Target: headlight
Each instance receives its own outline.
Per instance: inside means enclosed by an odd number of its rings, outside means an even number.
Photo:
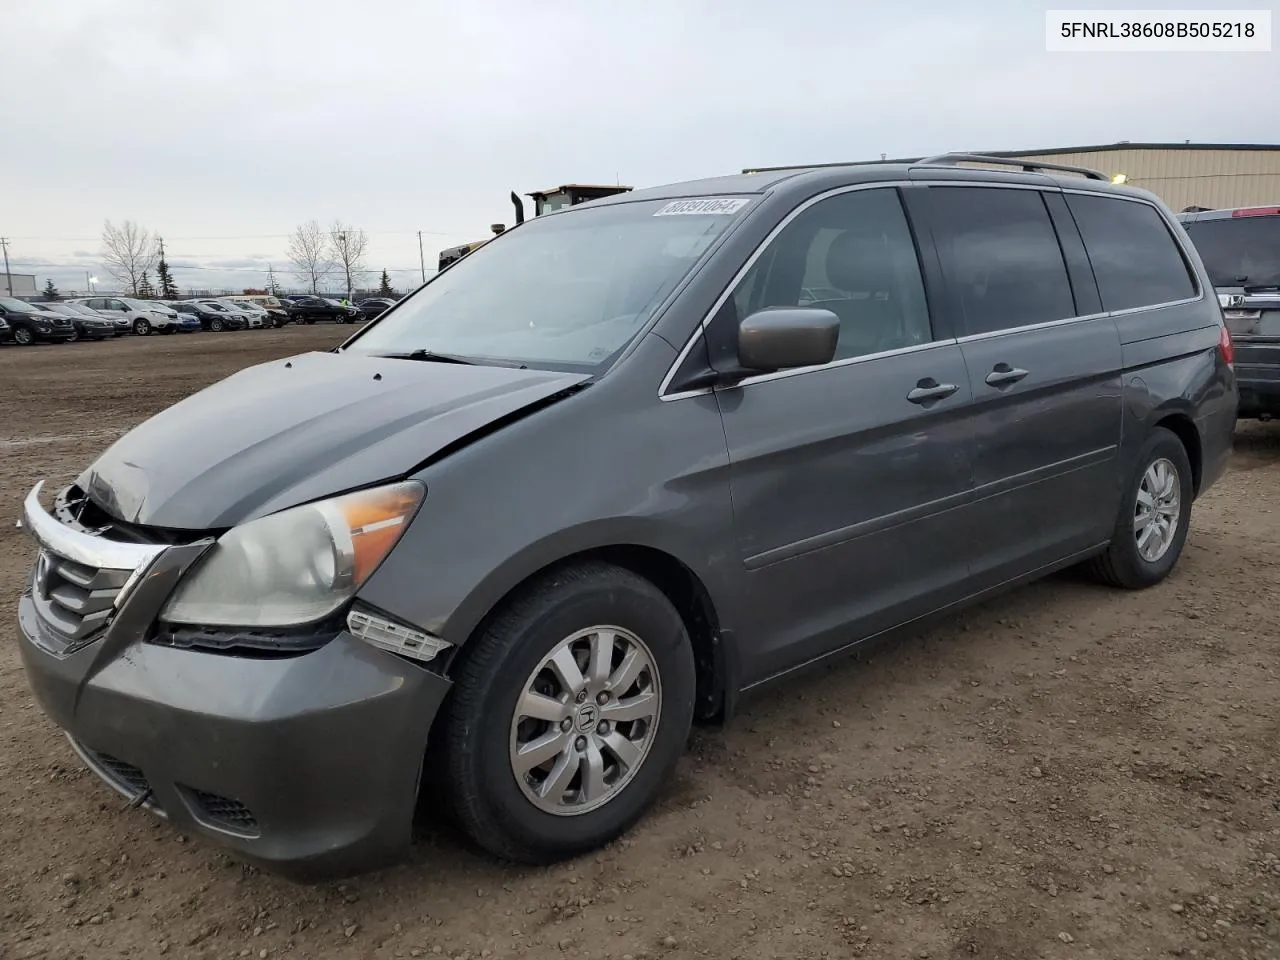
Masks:
[[[351,599],[402,536],[426,492],[423,484],[410,480],[293,508],[236,527],[226,532],[177,586],[160,617],[174,623],[215,626],[278,627],[308,623],[326,616]]]

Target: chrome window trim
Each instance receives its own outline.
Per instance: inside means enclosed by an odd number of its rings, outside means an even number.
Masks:
[[[1000,337],[1085,322],[1108,318],[1111,315],[1106,312],[1065,318],[1049,321],[1044,321],[1011,328],[1005,328],[957,337],[957,342],[962,344],[1000,338]]]
[[[666,392],[674,375],[728,298],[776,237],[794,218],[814,204],[831,197],[854,191],[881,188],[897,188],[914,185],[988,187],[1003,189],[1034,190],[1102,197],[1144,204],[1153,208],[1168,228],[1169,222],[1157,204],[1145,198],[1072,187],[1063,187],[1056,183],[1036,184],[1009,184],[978,180],[918,180],[908,179],[856,184],[834,188],[811,198],[793,210],[759,244],[685,343],[668,369],[658,387],[658,399],[664,403],[715,393],[715,387],[705,387],[671,393]],[[919,352],[936,347],[961,344],[1077,323],[1117,317],[1195,303],[1205,299],[1205,288],[1193,268],[1190,272],[1198,293],[1194,297],[1148,305],[1060,319],[964,336],[833,361],[827,364],[804,367],[747,377],[734,383],[733,388],[909,353]],[[1194,263],[1177,232],[1169,228],[1169,233],[1187,264]]]

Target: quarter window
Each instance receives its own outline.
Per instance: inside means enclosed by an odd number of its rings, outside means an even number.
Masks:
[[[934,215],[934,233],[947,282],[962,319],[965,334],[986,333],[1070,318],[1077,313],[1062,251],[1050,216],[1039,191],[988,187],[932,187],[929,194]]]
[[[835,359],[845,359],[926,343],[933,337],[916,247],[896,188],[855,190],[822,200],[801,212],[778,234],[739,283],[723,309],[721,322],[738,322],[761,308],[781,306],[818,307],[833,311],[841,322]]]
[[[1161,304],[1195,297],[1195,287],[1188,266],[1163,219],[1154,207],[1149,204],[1099,195],[1068,194],[1066,199],[1086,247],[1098,285],[1104,309],[1113,311]]]

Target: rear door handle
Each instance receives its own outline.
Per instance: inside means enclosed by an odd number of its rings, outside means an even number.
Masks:
[[[998,363],[986,377],[985,381],[989,386],[999,387],[1017,382],[1028,376],[1028,371],[1012,367],[1005,363]]]
[[[957,385],[944,383],[940,384],[932,378],[924,378],[918,382],[916,387],[908,393],[907,398],[912,403],[925,404],[948,397],[953,394],[959,389]]]

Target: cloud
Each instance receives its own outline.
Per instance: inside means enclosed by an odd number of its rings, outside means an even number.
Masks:
[[[924,0],[914,4],[868,5],[826,0],[742,0],[731,8],[689,0],[651,0],[642,4],[589,4],[576,0],[495,0],[453,5],[364,0],[355,15],[348,0],[310,0],[303,15],[291,0],[232,0],[203,4],[156,0],[7,0],[5,35],[39,39],[6,47],[5,70],[12,76],[39,76],[40,97],[0,97],[0,130],[41,130],[40,149],[5,151],[5,179],[22,187],[6,197],[5,233],[26,239],[24,256],[92,262],[103,219],[132,219],[164,236],[173,268],[235,284],[269,265],[288,283],[287,234],[304,220],[341,217],[370,233],[369,266],[408,280],[419,265],[418,234],[428,267],[443,247],[488,236],[488,224],[513,219],[506,194],[572,181],[650,184],[737,171],[747,166],[923,154],[955,149],[1038,148],[1120,140],[1248,140],[1258,136],[1262,91],[1274,87],[1275,55],[1070,55],[1044,52],[1044,4],[998,0],[983,5]]]

